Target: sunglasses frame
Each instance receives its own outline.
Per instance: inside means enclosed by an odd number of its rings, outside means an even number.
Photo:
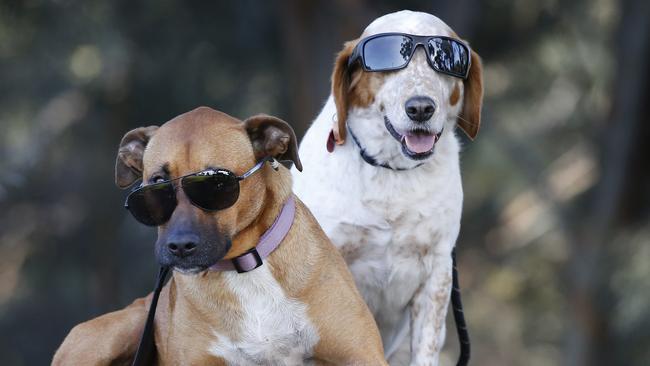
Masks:
[[[211,168],[188,174],[175,178],[156,183],[146,185],[142,185],[130,192],[127,196],[123,207],[128,210],[137,221],[145,225],[150,226],[153,225],[148,225],[139,220],[136,215],[131,212],[128,202],[132,195],[145,189],[160,185],[170,184],[175,192],[174,198],[176,199],[174,210],[178,203],[176,196],[178,186],[171,183],[185,178],[200,175],[203,173],[214,172],[209,175],[219,174],[226,174],[234,177],[238,183],[247,178],[262,168],[265,162],[271,162],[271,165],[276,171],[278,167],[278,162],[272,157],[265,157],[254,165],[253,167],[239,176],[227,169],[221,168],[217,168],[213,169]],[[199,206],[188,196],[188,199],[192,205],[206,211],[210,212],[222,210],[229,207],[218,209],[210,209]],[[180,186],[182,189],[182,182]]]
[[[428,63],[431,68],[438,72],[458,78],[467,79],[471,66],[471,48],[465,43],[455,38],[444,36],[422,36],[396,32],[390,32],[388,33],[382,33],[370,36],[363,39],[356,45],[348,61],[348,68],[358,61],[359,61],[364,71],[369,72],[396,71],[407,67],[411,60],[415,52],[419,46],[423,47],[427,56],[426,58]],[[365,46],[369,41],[386,36],[401,36],[410,38],[414,45],[407,61],[401,66],[382,69],[371,69],[367,68],[365,60]],[[467,64],[467,69],[464,75],[461,75],[451,72],[439,70],[435,67],[427,49],[429,39],[440,39],[454,42],[466,49],[468,61]]]

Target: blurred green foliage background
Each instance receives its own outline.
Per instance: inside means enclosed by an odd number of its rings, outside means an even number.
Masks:
[[[481,133],[475,142],[465,141],[462,166],[466,196],[463,223],[458,244],[461,280],[472,339],[474,365],[647,365],[650,359],[650,175],[649,165],[650,109],[650,3],[646,0],[500,0],[306,1],[56,0],[0,1],[0,365],[37,365],[49,363],[56,348],[73,324],[124,306],[150,291],[157,271],[152,249],[155,232],[136,223],[122,208],[124,194],[113,185],[114,159],[120,137],[130,128],[164,122],[199,105],[207,105],[241,118],[264,111],[289,121],[301,137],[327,96],[334,56],[344,41],[356,38],[370,21],[383,14],[405,8],[430,12],[442,18],[484,58],[486,95]],[[442,364],[451,365],[457,351],[457,342],[450,326]]]

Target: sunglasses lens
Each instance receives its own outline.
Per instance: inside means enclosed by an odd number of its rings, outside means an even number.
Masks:
[[[210,175],[195,175],[186,177],[182,179],[182,186],[185,193],[192,202],[197,206],[206,210],[221,210],[232,206],[237,201],[239,194],[239,183],[235,175],[231,173],[220,172]]]
[[[149,185],[141,188],[131,193],[127,199],[127,205],[128,209],[137,220],[142,223],[149,226],[158,226],[168,221],[172,214],[176,206],[176,195],[172,183],[165,183]]]
[[[469,50],[464,44],[450,39],[442,38],[431,38],[428,42],[429,52],[428,52],[432,65],[435,70],[455,76],[465,78],[467,74],[469,66]]]
[[[371,39],[365,43],[363,51],[363,57],[366,69],[373,71],[377,71],[394,69],[402,67],[408,63],[412,54],[413,48],[413,42],[411,38],[400,35],[388,35]]]

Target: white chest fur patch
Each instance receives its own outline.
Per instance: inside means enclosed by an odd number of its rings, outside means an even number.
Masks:
[[[252,271],[242,274],[228,272],[224,274],[229,288],[241,302],[244,315],[241,326],[241,333],[238,339],[232,339],[225,335],[217,333],[218,340],[211,345],[210,352],[225,359],[231,365],[304,365],[307,359],[312,355],[312,351],[319,338],[316,330],[308,318],[306,304],[287,297],[281,287],[271,273],[267,264]]]

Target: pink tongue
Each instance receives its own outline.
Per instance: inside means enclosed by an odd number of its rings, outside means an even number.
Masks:
[[[409,150],[415,153],[422,153],[430,151],[433,147],[435,142],[435,135],[405,135],[405,143]]]

